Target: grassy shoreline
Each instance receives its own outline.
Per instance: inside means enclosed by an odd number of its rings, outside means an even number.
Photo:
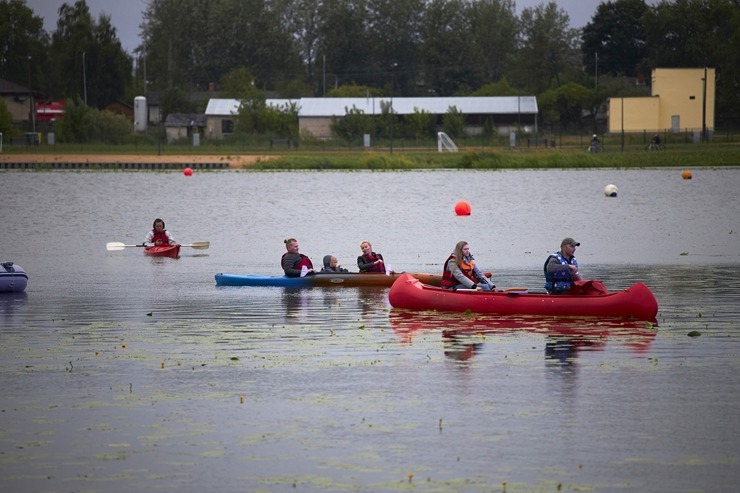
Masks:
[[[131,148],[90,148],[83,150],[75,146],[59,146],[52,149],[37,148],[28,154],[14,150],[0,155],[0,161],[12,161],[14,156],[22,156],[34,162],[34,156],[59,159],[73,154],[96,162],[115,162],[129,156],[165,163],[182,163],[210,158],[229,163],[231,168],[248,171],[279,170],[397,170],[472,169],[488,170],[507,169],[563,169],[676,167],[685,168],[708,167],[740,167],[740,145],[726,144],[707,145],[682,145],[659,151],[646,151],[641,145],[622,148],[611,146],[601,153],[591,154],[580,148],[468,148],[455,153],[442,153],[427,149],[401,149],[377,148],[370,150],[326,149],[309,149],[277,151],[256,151],[202,147],[168,147],[159,152],[145,152]],[[35,167],[45,169],[44,161],[39,157]]]
[[[297,153],[281,155],[272,160],[258,162],[248,167],[257,170],[406,170],[429,169],[556,169],[680,167],[686,168],[699,167],[740,167],[740,146],[709,147],[698,148],[681,148],[674,150],[655,151],[635,150],[616,150],[593,154],[578,150],[551,150],[521,151],[517,150],[463,151],[456,153],[418,152],[367,152]]]

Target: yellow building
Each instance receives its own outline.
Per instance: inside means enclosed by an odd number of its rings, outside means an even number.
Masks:
[[[669,131],[676,133],[687,131],[700,131],[705,128],[709,132],[714,131],[715,99],[715,68],[690,68],[686,69],[658,68],[653,71],[651,97],[641,97],[609,98],[609,133],[634,132],[656,132]]]

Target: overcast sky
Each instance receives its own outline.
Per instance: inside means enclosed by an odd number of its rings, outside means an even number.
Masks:
[[[123,48],[131,54],[139,43],[139,27],[142,21],[142,13],[148,2],[147,0],[86,0],[93,17],[96,21],[101,13],[108,14],[117,30],[118,37],[121,41]],[[595,13],[598,5],[605,0],[557,0],[558,6],[568,14],[570,18],[571,27],[580,28],[590,21]],[[51,34],[56,28],[59,7],[66,1],[64,0],[26,0],[26,4],[33,10],[35,14],[44,18],[44,28]],[[516,0],[517,15],[525,8],[532,7],[545,2],[541,0]],[[68,4],[73,5],[75,0],[66,0]]]

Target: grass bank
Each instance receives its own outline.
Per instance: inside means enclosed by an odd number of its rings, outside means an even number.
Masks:
[[[494,169],[615,168],[681,167],[685,168],[702,167],[723,167],[740,166],[740,146],[689,146],[659,151],[646,151],[641,147],[637,149],[616,149],[594,154],[579,150],[544,149],[540,150],[483,150],[442,153],[427,151],[397,151],[393,152],[365,151],[343,152],[339,151],[319,153],[298,151],[281,155],[275,159],[250,165],[249,169],[260,170],[405,170],[430,169]]]

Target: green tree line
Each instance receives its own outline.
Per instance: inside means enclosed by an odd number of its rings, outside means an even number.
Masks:
[[[343,87],[355,87],[381,95],[412,96],[492,95],[528,94],[538,96],[543,124],[577,125],[584,113],[593,112],[609,97],[629,95],[635,90],[630,77],[650,83],[650,70],[657,67],[714,67],[717,71],[717,120],[740,116],[740,13],[738,0],[665,0],[649,5],[643,0],[603,1],[584,29],[572,29],[567,13],[552,0],[516,13],[514,0],[219,0],[150,0],[145,8],[139,45],[131,55],[123,50],[108,15],[93,19],[85,0],[61,5],[56,30],[46,34],[41,19],[21,0],[0,0],[0,77],[33,87],[55,98],[74,99],[96,108],[155,90],[168,95],[169,111],[195,111],[186,95],[216,82],[220,90],[235,72],[252,80],[233,88],[235,98],[250,90],[287,98],[338,94]],[[252,123],[243,124],[258,129],[257,108],[252,105]]]

